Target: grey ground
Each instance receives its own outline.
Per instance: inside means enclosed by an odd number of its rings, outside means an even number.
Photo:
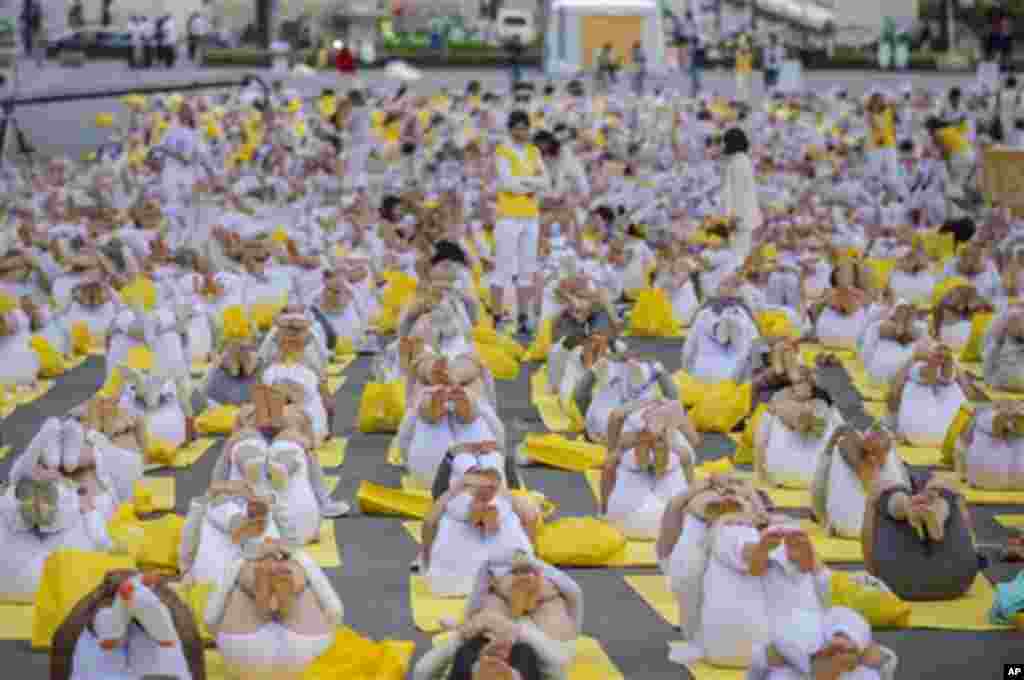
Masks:
[[[429,639],[414,629],[408,602],[409,564],[416,550],[396,519],[357,516],[338,520],[337,534],[343,567],[327,571],[345,603],[347,623],[362,634],[378,639],[414,639],[421,654]],[[653,613],[627,586],[621,575],[652,570],[587,570],[574,570],[586,596],[585,633],[601,640],[612,659],[628,680],[655,680],[687,678],[685,670],[667,662],[668,642],[678,638],[672,628]],[[900,678],[1002,678],[1002,664],[1021,661],[1024,651],[1019,634],[916,631],[878,633],[879,640],[893,648],[901,657]],[[351,500],[362,479],[398,486],[402,471],[385,463],[385,451],[391,435],[364,435],[354,430],[362,385],[369,379],[369,360],[360,359],[346,370],[348,379],[337,395],[334,433],[351,438],[337,497]],[[69,374],[44,398],[15,412],[0,428],[5,443],[20,451],[37,432],[46,416],[63,414],[94,392],[102,384],[103,360],[94,359]],[[593,515],[597,509],[582,475],[532,467],[524,472],[527,485],[548,495],[566,515]],[[529,399],[529,376],[535,365],[525,366],[518,381],[499,383],[500,414],[517,444],[526,431],[544,429]],[[27,642],[0,642],[0,655],[10,673],[2,676],[27,680],[47,677],[47,655],[31,652]],[[191,468],[177,472],[177,512],[185,513],[190,497],[203,492],[220,447],[216,446]],[[841,369],[829,369],[821,375],[848,418],[861,425],[865,419],[859,400]],[[671,372],[679,368],[680,341],[632,341],[633,346],[658,357]],[[991,516],[1014,508],[975,508],[981,543],[1003,543],[1007,532],[994,522]],[[715,459],[731,451],[732,442],[716,435],[703,446],[702,459]],[[994,582],[1011,579],[1016,570],[998,563],[986,572]]]
[[[421,654],[429,640],[414,630],[408,602],[408,566],[416,550],[396,519],[356,516],[338,521],[337,534],[344,566],[329,573],[345,604],[347,623],[365,636],[416,641]],[[585,633],[600,639],[623,675],[630,680],[656,680],[686,677],[686,671],[667,662],[667,643],[678,635],[631,592],[621,576],[646,570],[578,570],[573,572],[587,595]],[[901,657],[899,678],[1002,678],[1002,664],[1024,661],[1020,633],[975,633],[904,631],[877,634],[880,641],[892,647]],[[398,486],[401,472],[385,463],[385,451],[391,435],[364,435],[354,431],[361,387],[369,378],[369,361],[361,358],[346,371],[348,379],[338,394],[334,434],[351,437],[337,497],[352,500],[361,479]],[[126,83],[189,82],[241,76],[241,71],[188,71],[133,73],[119,65],[98,64],[71,71],[51,66],[41,71],[30,65],[22,74],[20,96],[124,87]],[[103,134],[91,125],[96,112],[116,111],[116,101],[83,102],[18,109],[19,122],[38,147],[47,154],[77,155],[103,142]],[[103,360],[95,359],[63,377],[54,389],[38,402],[21,408],[0,425],[0,437],[18,454],[37,432],[46,417],[63,414],[89,397],[102,384]],[[582,475],[532,468],[525,472],[526,483],[556,500],[563,515],[592,515],[597,509]],[[499,383],[500,413],[516,443],[527,431],[544,429],[529,399],[529,375],[536,366],[524,367],[518,381]],[[0,655],[6,668],[0,677],[30,680],[47,677],[47,656],[31,652],[27,642],[0,642]],[[807,76],[808,85],[821,90],[841,83],[856,94],[876,85],[893,89],[910,76],[892,74],[832,72]],[[177,472],[177,512],[184,513],[191,497],[203,493],[220,446],[212,448],[194,467]],[[471,78],[493,87],[506,84],[506,74],[493,71],[428,72],[416,88],[426,92],[443,84],[460,89]],[[821,376],[848,418],[861,425],[866,420],[858,397],[841,369],[830,369]],[[1003,543],[1008,533],[991,519],[994,514],[1023,510],[990,506],[974,509],[981,543]],[[634,341],[634,346],[656,355],[671,372],[679,367],[679,341]],[[321,87],[348,88],[352,82],[331,76],[289,81],[304,95],[315,95]],[[968,81],[967,76],[912,76],[915,85],[936,88]],[[725,437],[712,437],[702,449],[702,459],[715,459],[729,452],[733,445]],[[730,74],[709,74],[708,85],[726,94],[734,90]],[[1017,570],[996,561],[986,574],[995,582],[1009,580]],[[371,86],[388,82],[379,71],[363,76]],[[4,476],[11,463],[9,459],[0,465]]]

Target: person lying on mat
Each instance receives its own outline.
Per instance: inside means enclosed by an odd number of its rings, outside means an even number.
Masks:
[[[611,414],[608,439],[609,453],[602,473],[601,490],[601,513],[628,537],[639,540],[652,540],[657,536],[661,518],[670,499],[684,492],[693,483],[696,449],[702,438],[677,400],[651,400],[622,406]]]
[[[792,518],[772,514],[764,498],[746,482],[725,476],[699,484],[690,493],[673,500],[665,517],[657,547],[657,555],[679,601],[681,627],[685,642],[672,648],[670,659],[683,665],[702,659],[715,666],[742,668],[749,665],[755,648],[775,635],[777,621],[797,609],[824,612],[827,602],[830,573],[820,560],[809,537]]]
[[[532,503],[507,492],[504,487],[500,470],[485,464],[471,469],[438,500],[424,522],[422,534],[421,560],[431,591],[440,596],[463,596],[469,593],[478,567],[496,554],[505,554],[514,549],[521,549],[532,553],[539,512]]]
[[[797,611],[791,616],[779,622],[776,634],[771,642],[757,647],[746,680],[840,680],[893,680],[898,663],[898,657],[889,649],[873,642],[870,625],[859,613],[844,607],[833,607],[822,616],[816,612]]]
[[[330,647],[335,638],[335,630],[343,621],[344,607],[328,578],[310,556],[289,542],[249,542],[242,557],[222,566],[222,575],[207,604],[205,620],[225,661],[229,676],[257,680],[301,678],[307,667]]]
[[[867,571],[884,582],[901,599],[911,601],[934,601],[955,599],[965,594],[973,584],[983,565],[983,558],[976,552],[973,522],[965,500],[962,495],[935,478],[915,478],[912,474],[910,484],[879,484],[867,505],[861,540]]]
[[[55,680],[144,680],[151,677],[168,677],[180,680],[203,680],[207,674],[202,640],[192,611],[167,584],[166,579],[154,572],[142,574],[133,570],[108,571],[100,585],[80,600],[55,633],[50,654],[50,679]]]
[[[575,643],[581,633],[583,617],[583,594],[577,583],[567,574],[521,550],[510,555],[483,562],[476,573],[474,587],[465,611],[465,622],[446,640],[422,657],[413,669],[413,680],[566,680],[575,655]]]

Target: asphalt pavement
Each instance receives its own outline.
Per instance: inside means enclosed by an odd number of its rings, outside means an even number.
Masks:
[[[409,566],[416,549],[397,519],[354,515],[337,521],[336,531],[343,567],[327,571],[345,604],[347,624],[362,634],[377,639],[416,640],[418,657],[428,647],[428,637],[415,631],[409,606]],[[610,657],[628,680],[668,680],[688,677],[684,669],[667,661],[668,643],[679,635],[656,615],[628,587],[622,577],[632,573],[654,573],[654,569],[572,569],[585,594],[585,633],[601,640]],[[879,640],[894,649],[901,658],[899,678],[1001,678],[1003,664],[1021,662],[1024,651],[1019,632],[970,633],[912,630],[876,633]],[[384,461],[391,435],[367,435],[354,431],[361,389],[370,377],[369,359],[359,359],[346,370],[347,381],[336,396],[336,413],[331,431],[350,440],[336,497],[352,501],[361,479],[398,487],[402,472]],[[96,358],[62,378],[50,393],[35,403],[20,408],[0,426],[3,441],[19,453],[39,429],[46,417],[63,414],[98,390],[104,374],[103,360]],[[558,504],[560,516],[595,515],[596,505],[582,475],[531,466],[523,473],[528,487],[541,491]],[[524,365],[518,380],[498,383],[500,417],[508,428],[514,446],[526,433],[545,429],[529,399],[529,376],[537,365]],[[30,651],[27,641],[0,641],[0,654],[11,677],[26,680],[47,677],[47,655]],[[221,446],[213,447],[192,467],[172,473],[177,479],[177,512],[185,513],[191,497],[203,493]],[[861,426],[867,422],[858,397],[842,369],[829,368],[820,375],[848,419]],[[680,366],[681,344],[678,340],[631,340],[632,347],[657,358],[672,372]],[[1022,512],[1022,508],[974,507],[980,543],[1003,543],[1008,533],[991,519],[995,513]],[[717,459],[733,450],[731,439],[710,435],[700,451],[701,460]],[[986,573],[995,582],[1011,579],[1016,569],[996,562]],[[6,474],[13,457],[0,465],[0,472]]]

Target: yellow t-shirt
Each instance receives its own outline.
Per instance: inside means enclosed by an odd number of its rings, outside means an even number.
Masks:
[[[950,155],[958,155],[965,152],[970,148],[965,129],[966,123],[958,126],[952,126],[939,129],[936,133],[937,141],[945,154]]]
[[[893,109],[887,109],[880,113],[871,114],[871,135],[872,147],[876,149],[889,148],[895,148],[896,144],[896,139],[894,117]]]
[[[748,50],[741,50],[736,53],[736,72],[742,74],[747,74],[752,72],[753,68],[753,54]]]
[[[534,218],[540,216],[539,203],[536,198],[526,195],[498,192],[497,199],[497,216],[508,218]],[[497,157],[506,160],[509,164],[513,176],[520,177],[531,177],[535,175],[541,162],[540,150],[535,145],[527,145],[525,149],[525,158],[507,145],[501,144],[496,150]]]

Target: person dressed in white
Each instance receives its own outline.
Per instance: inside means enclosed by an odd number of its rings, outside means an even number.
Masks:
[[[737,223],[736,231],[733,237],[733,250],[739,258],[744,259],[751,253],[754,232],[762,225],[763,219],[758,200],[758,193],[753,164],[749,155],[750,145],[745,133],[740,128],[732,128],[726,132],[723,138],[724,147],[723,152],[725,163],[722,190],[722,211],[728,217],[736,219]]]
[[[833,607],[823,614],[814,611],[798,610],[778,622],[774,639],[756,649],[746,680],[794,680],[806,678],[841,678],[851,680],[892,680],[899,660],[892,651],[873,642],[870,625],[859,613],[844,607]]]
[[[492,290],[493,309],[501,326],[506,322],[503,303],[505,287],[517,285],[520,330],[528,330],[528,315],[533,308],[533,299],[537,293],[534,280],[538,272],[539,228],[540,207],[538,195],[547,190],[551,183],[539,149],[530,143],[530,119],[527,111],[515,110],[508,117],[509,141],[499,145],[496,151],[498,189],[496,210],[497,222],[495,231],[496,247],[496,268]]]

